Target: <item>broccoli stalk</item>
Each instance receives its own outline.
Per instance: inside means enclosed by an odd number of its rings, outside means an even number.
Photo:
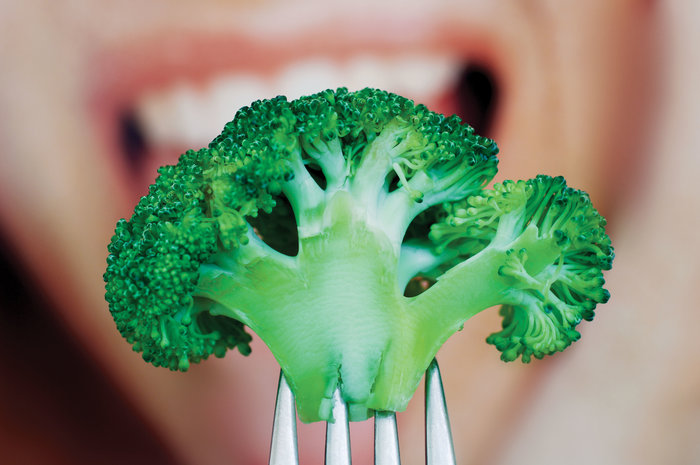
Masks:
[[[157,181],[137,206],[130,221],[120,220],[112,240],[105,279],[110,309],[121,333],[148,362],[182,371],[212,354],[220,356],[235,346],[245,355],[250,351],[246,325],[267,344],[281,367],[295,395],[300,418],[305,421],[331,420],[331,395],[339,385],[353,421],[366,419],[376,410],[403,411],[433,357],[446,339],[472,316],[493,305],[503,305],[503,330],[488,337],[506,360],[539,358],[563,349],[580,336],[575,328],[582,319],[591,320],[596,304],[608,300],[601,271],[611,268],[613,253],[603,220],[584,193],[567,187],[563,179],[541,176],[529,181],[506,182],[484,189],[497,171],[496,145],[453,117],[441,116],[400,96],[372,89],[353,92],[338,88],[289,102],[282,97],[256,102],[240,111],[208,148],[183,154],[176,166],[162,167]],[[405,292],[408,282],[418,275],[435,281],[428,289],[410,297]]]

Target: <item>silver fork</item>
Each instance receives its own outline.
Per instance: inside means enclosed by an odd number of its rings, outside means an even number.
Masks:
[[[425,380],[425,447],[427,465],[455,465],[455,456],[449,420],[439,368],[435,358],[426,371]],[[297,465],[298,460],[295,403],[293,395],[283,375],[280,375],[273,426],[269,465]],[[351,452],[347,408],[337,388],[333,398],[333,411],[334,423],[327,423],[326,436],[325,465],[351,465]],[[395,412],[376,412],[374,419],[374,465],[400,465],[399,443]]]

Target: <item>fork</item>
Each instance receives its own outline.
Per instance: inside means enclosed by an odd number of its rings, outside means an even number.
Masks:
[[[425,373],[425,449],[427,465],[455,465],[454,448],[442,382],[437,362],[434,358]],[[294,397],[282,373],[280,374],[273,425],[269,465],[297,465],[298,459],[295,402]],[[327,423],[326,430],[325,465],[351,465],[351,451],[347,407],[340,394],[340,390],[336,389],[333,396],[333,423]],[[374,417],[374,465],[400,465],[400,458],[398,434],[395,412],[376,411]]]

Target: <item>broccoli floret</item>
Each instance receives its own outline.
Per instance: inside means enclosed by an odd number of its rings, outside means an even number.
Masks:
[[[453,250],[458,252],[456,266],[461,259],[474,260],[495,253],[502,262],[497,271],[498,279],[493,284],[506,284],[497,303],[502,304],[503,330],[486,338],[502,352],[502,360],[512,361],[519,357],[525,362],[562,350],[580,337],[575,328],[581,320],[593,320],[595,305],[607,302],[610,293],[602,287],[604,283],[602,271],[610,269],[614,255],[610,240],[604,229],[606,221],[593,207],[586,193],[567,187],[563,177],[540,176],[526,181],[507,181],[466,200],[445,205],[444,218],[431,226],[430,237],[439,250]]]
[[[562,178],[539,177],[528,181],[507,181],[485,190],[497,170],[497,146],[454,117],[439,115],[403,97],[371,88],[351,93],[341,87],[289,102],[283,97],[255,102],[242,109],[207,148],[182,154],[176,166],[165,166],[129,220],[119,220],[110,246],[106,274],[106,298],[120,333],[152,364],[182,371],[213,354],[220,358],[231,348],[250,353],[248,327],[270,347],[295,395],[299,416],[304,421],[331,420],[332,393],[339,385],[352,420],[364,420],[376,410],[403,411],[440,345],[472,316],[489,307],[502,304],[503,329],[488,338],[508,361],[521,357],[524,362],[561,350],[579,337],[575,327],[583,319],[591,320],[596,304],[608,300],[601,272],[610,268],[613,254],[603,220],[584,193],[567,187]],[[408,286],[418,277],[429,286]]]

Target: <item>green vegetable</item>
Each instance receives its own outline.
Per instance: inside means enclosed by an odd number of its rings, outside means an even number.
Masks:
[[[208,148],[183,154],[176,165],[162,167],[155,183],[138,204],[131,219],[118,221],[105,272],[106,298],[119,331],[148,362],[181,371],[213,354],[220,357],[233,347],[248,355],[251,329],[271,348],[296,397],[299,415],[304,422],[331,419],[331,396],[339,384],[353,421],[365,419],[375,410],[404,410],[426,368],[442,344],[472,316],[489,307],[502,304],[503,329],[487,338],[507,360],[539,358],[561,350],[580,337],[575,328],[582,319],[592,320],[595,306],[608,300],[601,271],[610,269],[614,253],[600,216],[585,193],[567,187],[563,179],[540,176],[529,181],[506,182],[484,190],[497,171],[496,143],[477,135],[456,116],[444,117],[393,93],[370,89],[350,93],[341,87],[289,102],[283,97],[256,102],[240,111]],[[415,286],[416,277],[431,286]]]

